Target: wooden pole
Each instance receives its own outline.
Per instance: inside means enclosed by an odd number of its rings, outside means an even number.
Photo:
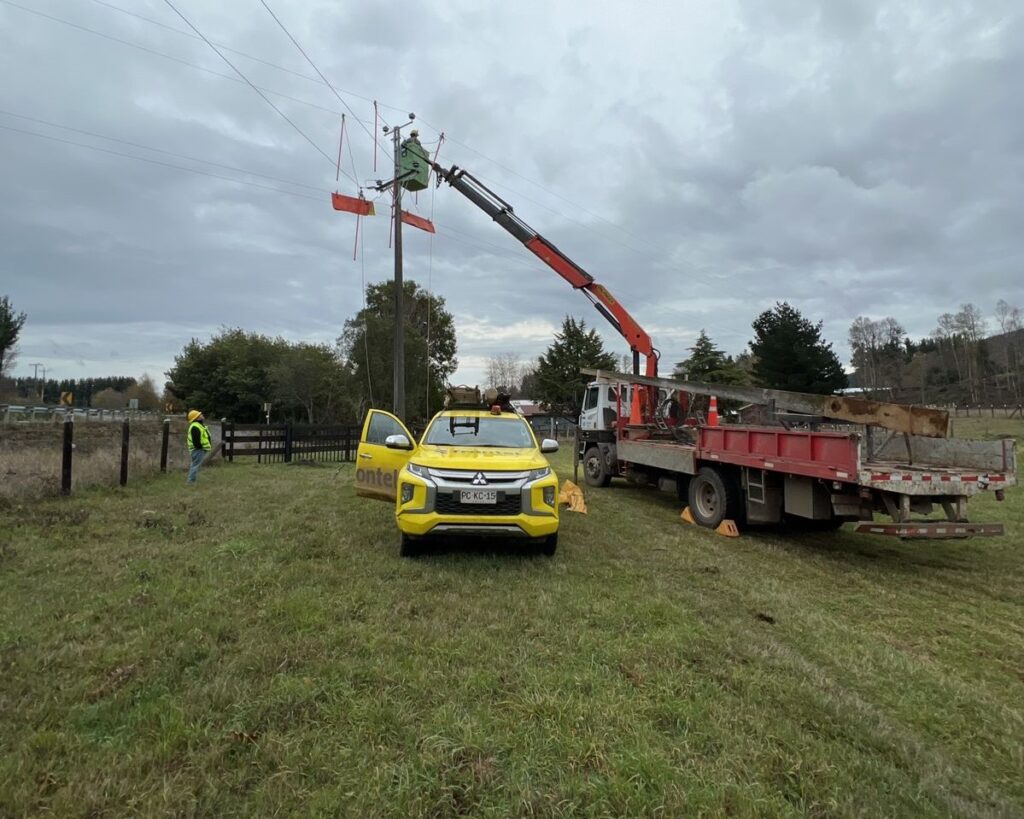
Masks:
[[[166,473],[167,469],[170,425],[170,419],[163,420],[162,432],[160,466],[161,473]]]
[[[120,467],[120,486],[126,486],[128,479],[128,464],[129,442],[129,422],[127,419],[123,422],[122,429],[121,454]]]
[[[63,495],[70,495],[72,486],[73,431],[74,427],[74,422],[72,418],[65,419],[63,430],[63,445],[61,479],[61,491]]]
[[[394,317],[393,340],[393,412],[404,423],[406,406],[405,397],[404,323],[404,305],[402,226],[401,215],[402,195],[400,155],[401,148],[399,127],[393,130],[394,150],[394,172],[395,176],[394,189]]]

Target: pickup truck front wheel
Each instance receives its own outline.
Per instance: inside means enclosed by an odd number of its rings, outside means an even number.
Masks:
[[[541,546],[541,550],[543,554],[550,557],[556,553],[558,542],[558,533],[556,533],[546,536],[542,542]]]

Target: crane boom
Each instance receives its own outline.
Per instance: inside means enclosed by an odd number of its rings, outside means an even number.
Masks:
[[[650,336],[608,290],[577,264],[515,214],[513,207],[466,170],[454,165],[448,170],[435,163],[430,163],[438,176],[476,205],[572,286],[583,293],[607,321],[625,338],[633,353],[633,369],[636,374],[640,374],[639,356],[645,356],[645,376],[657,377],[659,352],[654,346]]]

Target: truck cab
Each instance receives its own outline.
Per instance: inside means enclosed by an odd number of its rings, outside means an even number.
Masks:
[[[616,421],[620,412],[628,417],[630,402],[630,388],[626,385],[621,385],[621,405],[619,400],[620,386],[591,382],[587,387],[579,418],[579,425],[582,430],[614,430]]]

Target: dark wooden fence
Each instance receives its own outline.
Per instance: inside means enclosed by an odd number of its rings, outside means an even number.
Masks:
[[[1000,405],[991,404],[987,405],[977,404],[975,405],[954,405],[949,409],[953,417],[981,417],[1024,418],[1024,409],[1021,404],[1013,405],[1004,404]]]
[[[355,460],[361,429],[353,425],[301,425],[288,423],[268,424],[237,424],[226,421],[223,426],[224,455],[230,463],[237,457],[255,457],[259,463],[290,462],[304,460],[335,462],[350,462]]]

